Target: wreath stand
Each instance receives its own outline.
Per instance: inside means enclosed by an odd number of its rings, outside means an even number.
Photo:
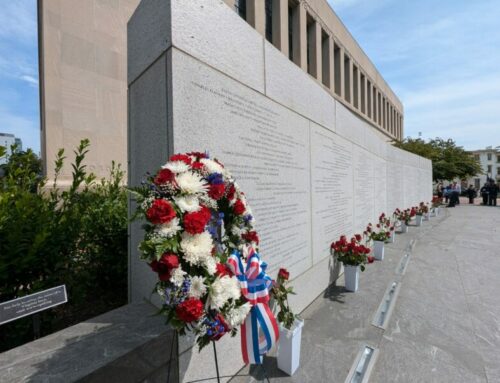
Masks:
[[[246,375],[237,375],[239,374],[228,376],[220,376],[218,361],[217,351],[215,341],[211,341],[213,347],[215,366],[216,372],[216,376],[192,381],[187,383],[195,383],[207,381],[216,379],[217,383],[220,383],[220,378],[231,378],[235,376],[248,376]],[[178,383],[176,382],[171,382],[171,375],[172,361],[173,351],[177,341],[178,341],[178,334],[176,330],[172,339],[171,345],[170,358],[167,374],[167,383]],[[260,364],[264,375],[265,380],[270,383],[269,377],[267,371],[264,366],[264,364]],[[178,364],[178,357],[177,360],[177,367],[179,367]]]

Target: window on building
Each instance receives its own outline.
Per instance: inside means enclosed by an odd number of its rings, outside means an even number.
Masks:
[[[273,25],[272,4],[273,0],[265,0],[265,35],[267,40],[272,43],[273,39],[273,33],[272,35]]]
[[[478,190],[481,188],[480,182],[480,178],[476,178],[474,181],[474,185],[477,191]]]
[[[246,0],[235,0],[234,4],[234,8],[237,14],[241,17],[246,20]]]
[[[382,126],[382,105],[381,94],[379,93],[377,93],[377,97],[378,113],[378,125],[381,126]]]
[[[350,59],[345,53],[344,56],[344,97],[347,102],[351,102],[350,76]]]
[[[372,95],[371,83],[369,80],[365,80],[367,81],[367,115],[370,119],[372,116]]]
[[[295,63],[295,64],[300,66],[300,32],[299,28],[300,20],[300,14],[299,5],[298,1],[294,0],[289,0],[288,4],[288,8],[289,48],[289,59]]]
[[[500,175],[500,167],[498,167],[497,170],[497,175]]]
[[[339,96],[341,96],[341,80],[342,82],[341,73],[341,51],[340,47],[336,44],[334,42],[334,67],[335,89],[335,93]]]
[[[476,154],[475,156],[474,154],[474,158],[478,161],[480,160],[480,155]]]
[[[487,168],[487,173],[491,175],[492,171],[492,165],[488,165]]]
[[[487,155],[487,160],[490,161],[492,160],[492,155],[493,154],[489,153]]]
[[[358,94],[359,88],[359,74],[358,67],[354,65],[353,66],[353,104],[355,108],[359,108],[359,92]]]
[[[331,82],[330,75],[330,64],[333,57],[332,53],[330,51],[330,38],[328,34],[323,30],[321,30],[322,42],[322,82],[326,87],[330,87]]]
[[[497,155],[497,163],[500,163],[500,155]]]
[[[314,76],[313,63],[315,64],[315,59],[313,59],[312,55],[315,54],[315,47],[313,46],[315,42],[315,21],[312,16],[308,12],[307,17],[307,25],[306,29],[307,37],[307,70],[309,74]]]
[[[360,77],[360,84],[361,90],[360,88],[361,104],[361,111],[364,115],[366,112],[366,79],[364,74],[361,74]]]

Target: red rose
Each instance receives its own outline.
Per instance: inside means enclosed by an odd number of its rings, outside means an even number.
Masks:
[[[206,158],[207,158],[207,155],[205,153],[199,152],[189,152],[191,153],[187,153],[187,155],[195,157],[199,159]]]
[[[367,257],[368,263],[373,263],[375,259],[373,256],[369,256]]]
[[[278,274],[278,278],[280,277],[285,280],[288,280],[289,278],[289,272],[284,268],[280,268]]]
[[[168,183],[173,183],[175,180],[175,174],[168,169],[161,169],[157,174],[155,178],[154,177],[154,182],[156,185],[160,185]]]
[[[209,219],[204,209],[202,209],[196,212],[191,212],[184,215],[183,225],[185,230],[190,234],[200,234],[204,231]]]
[[[361,241],[362,237],[360,234],[356,234],[355,237],[355,238],[358,242]]]
[[[258,234],[254,231],[250,231],[250,232],[243,234],[242,233],[242,238],[249,242],[254,242],[257,244],[259,244],[259,239]]]
[[[233,209],[234,213],[237,215],[241,215],[245,212],[246,208],[244,204],[241,200],[238,199],[234,204]]]
[[[191,166],[192,168],[193,169],[198,170],[202,170],[204,166],[204,164],[200,162],[194,162],[194,164],[193,162]]]
[[[213,184],[209,186],[209,188],[208,195],[212,198],[216,200],[218,200],[223,197],[225,190],[224,184]]]
[[[146,213],[146,216],[149,221],[154,224],[162,224],[170,222],[174,218],[176,217],[176,213],[170,202],[163,199],[156,199]]]
[[[235,192],[235,188],[233,184],[231,184],[228,189],[227,194],[227,198],[228,200],[232,200],[234,198]]]
[[[216,268],[216,275],[220,277],[227,276],[231,276],[232,274],[228,267],[226,265],[219,263],[217,263]]]
[[[191,159],[188,155],[180,154],[174,154],[176,155],[172,155],[169,160],[172,161],[181,161],[188,165],[191,165],[192,160]]]
[[[182,321],[188,323],[198,320],[203,314],[203,304],[201,300],[194,298],[188,298],[177,306],[175,310],[178,318]]]
[[[160,280],[165,281],[169,280],[171,275],[171,271],[179,266],[179,261],[177,255],[170,253],[164,253],[159,261],[155,260],[151,262],[150,266],[154,272],[157,272]]]

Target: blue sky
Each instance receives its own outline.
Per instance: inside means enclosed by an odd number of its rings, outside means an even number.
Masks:
[[[405,107],[405,135],[415,137],[421,132],[424,138],[440,137],[453,139],[468,149],[482,148],[488,145],[500,146],[500,1],[430,0],[407,1],[395,0],[329,0],[335,11],[403,102]],[[22,138],[25,147],[31,147],[38,153],[40,146],[38,84],[36,0],[2,1],[0,12],[0,132],[13,133]]]
[[[452,138],[467,149],[478,149],[491,145],[500,146],[500,0],[476,0],[472,1],[456,0],[418,0],[412,1],[390,0],[329,0],[330,4],[349,30],[402,101],[405,108],[405,136],[417,137],[420,131],[423,138]]]
[[[40,149],[38,75],[37,21],[36,0],[16,0],[14,1],[2,1],[0,12],[0,132],[14,134],[22,139],[24,148],[31,147],[38,153]]]

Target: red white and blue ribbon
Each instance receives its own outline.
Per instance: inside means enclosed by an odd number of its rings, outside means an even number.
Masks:
[[[228,266],[239,281],[243,296],[252,304],[252,308],[241,328],[241,344],[243,359],[246,364],[261,364],[263,355],[267,353],[279,339],[279,334],[277,322],[268,305],[269,299],[269,289],[272,284],[272,279],[266,273],[267,264],[261,261],[260,256],[251,246],[248,250],[246,269],[242,261],[240,252],[234,250],[227,262]]]

